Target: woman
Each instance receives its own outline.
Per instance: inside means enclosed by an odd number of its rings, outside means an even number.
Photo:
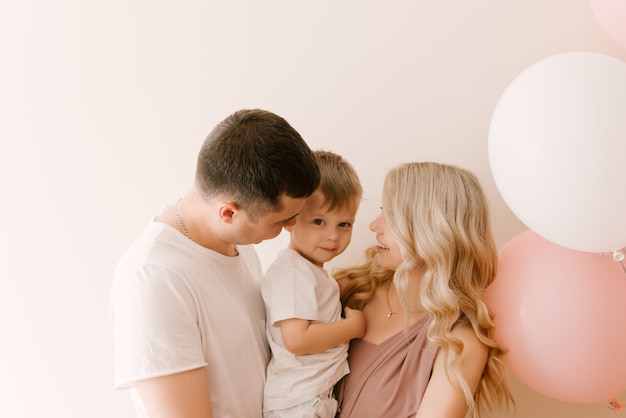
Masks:
[[[392,170],[385,178],[382,213],[369,225],[379,243],[366,251],[366,264],[334,272],[342,290],[342,301],[346,306],[362,309],[367,321],[366,333],[362,339],[352,341],[349,353],[350,374],[337,385],[340,418],[373,416],[378,418],[427,417],[464,418],[469,409],[473,417],[479,417],[484,410],[495,405],[514,403],[505,379],[501,357],[504,351],[493,338],[493,322],[482,298],[484,289],[494,280],[497,266],[497,252],[491,232],[486,198],[476,177],[466,170],[448,165],[426,162],[403,164]]]

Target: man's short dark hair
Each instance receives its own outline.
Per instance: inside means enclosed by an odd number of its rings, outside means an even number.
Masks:
[[[199,153],[196,174],[196,185],[205,199],[217,196],[224,196],[233,201],[252,218],[274,211],[281,210],[280,199],[283,195],[293,198],[308,197],[319,186],[320,174],[314,154],[298,132],[283,118],[266,110],[254,109],[252,110],[240,110],[227,117],[214,128],[204,142]]]

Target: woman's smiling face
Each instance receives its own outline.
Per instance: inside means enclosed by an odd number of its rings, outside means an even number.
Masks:
[[[369,225],[370,230],[376,233],[377,247],[378,256],[377,259],[380,266],[394,271],[403,261],[399,246],[391,234],[385,222],[384,213],[380,213]]]

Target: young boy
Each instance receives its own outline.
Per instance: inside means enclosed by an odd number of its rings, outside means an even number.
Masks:
[[[267,333],[272,355],[268,368],[264,393],[264,418],[287,417],[334,417],[338,405],[332,394],[335,383],[348,373],[347,355],[348,343],[351,339],[362,337],[365,331],[365,322],[362,312],[346,308],[343,320],[338,283],[323,269],[324,264],[343,252],[351,240],[352,228],[362,195],[362,187],[354,169],[345,159],[331,152],[315,151],[315,155],[320,169],[321,179],[319,188],[308,198],[294,225],[284,228],[290,232],[290,247],[281,251],[276,260],[268,269],[261,282],[261,288],[266,310]]]

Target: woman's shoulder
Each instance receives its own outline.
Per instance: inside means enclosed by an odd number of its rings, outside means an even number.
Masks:
[[[452,335],[463,343],[463,357],[466,358],[470,357],[477,360],[484,358],[486,362],[489,350],[487,345],[481,341],[470,324],[468,323],[461,323],[453,328]]]

